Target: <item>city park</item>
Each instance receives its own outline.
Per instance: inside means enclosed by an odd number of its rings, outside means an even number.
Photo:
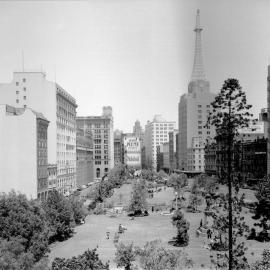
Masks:
[[[163,171],[159,174],[159,179],[153,180],[153,176],[149,176],[149,171],[145,181],[138,177],[127,179],[121,187],[115,188],[112,195],[97,206],[98,210],[87,216],[84,224],[76,227],[74,236],[66,241],[54,243],[51,247],[50,259],[52,260],[56,257],[62,257],[67,258],[81,254],[86,250],[96,248],[103,263],[109,261],[110,269],[117,269],[117,264],[115,260],[115,256],[119,242],[128,245],[132,244],[141,248],[148,242],[157,240],[161,242],[165,249],[181,250],[185,262],[180,269],[218,269],[212,261],[216,261],[220,249],[214,247],[215,242],[214,237],[209,238],[207,230],[211,229],[217,239],[220,233],[225,241],[227,233],[226,224],[223,224],[224,230],[220,229],[210,213],[220,207],[221,199],[227,192],[227,186],[219,184],[215,178],[202,175],[196,178],[188,178],[184,175],[173,174],[168,179]],[[239,220],[243,217],[248,227],[253,228],[257,220],[251,219],[255,212],[248,206],[257,202],[254,191],[240,188],[238,194],[242,199],[242,208]],[[249,263],[254,263],[267,247],[270,242],[260,242],[254,239],[247,240],[251,233],[251,229],[247,228],[245,241],[247,249],[245,256]],[[177,227],[173,226],[172,219],[178,208],[184,215],[181,226],[186,229],[188,242],[183,241],[178,247],[172,242],[177,234]],[[132,199],[136,198],[135,192],[140,192],[141,197],[136,203],[142,210],[136,217],[128,215]],[[134,191],[135,184],[142,181],[148,188],[138,191]],[[119,225],[123,227],[123,231],[119,231]],[[147,209],[148,215],[142,213]]]

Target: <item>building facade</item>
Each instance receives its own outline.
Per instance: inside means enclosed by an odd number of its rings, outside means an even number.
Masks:
[[[110,169],[114,167],[114,139],[113,124],[112,107],[108,106],[103,107],[103,112],[101,116],[93,116],[77,117],[76,121],[77,125],[77,128],[82,129],[86,133],[91,133],[93,140],[93,161],[94,161],[93,165],[94,179],[100,179],[108,173]]]
[[[141,148],[144,146],[144,131],[141,125],[139,120],[136,120],[136,121],[133,127],[133,132],[134,136],[139,137]]]
[[[169,142],[169,132],[173,132],[175,128],[175,122],[171,121],[167,121],[163,119],[161,115],[156,115],[153,120],[152,122],[148,121],[145,127],[145,140],[144,138],[145,150],[146,162],[147,166],[148,166],[154,170],[157,170],[157,146],[164,143]]]
[[[76,147],[77,160],[76,165],[76,171],[77,173],[76,178],[77,182],[77,186],[80,186],[85,185],[93,181],[94,176],[93,163],[93,142],[91,134],[85,132],[83,129],[77,128]]]
[[[58,84],[47,80],[45,73],[38,71],[25,71],[21,72],[14,72],[12,82],[4,84],[0,84],[0,98],[1,102],[15,107],[26,108],[28,107],[42,113],[50,123],[48,130],[48,162],[52,164],[57,164],[57,189],[62,193],[66,193],[76,188],[76,110],[77,106],[76,101],[73,97]]]
[[[42,114],[28,108],[18,108],[7,105],[0,105],[0,150],[0,190],[3,192],[8,192],[12,189],[25,194],[29,198],[39,198],[43,199],[46,198],[48,190],[48,172],[47,170],[48,162],[47,158],[48,154],[47,148],[48,144],[48,140],[47,133],[49,122]]]
[[[114,133],[114,163],[115,165],[119,164],[123,164],[124,163],[124,159],[123,154],[124,156],[123,143],[123,135],[122,131],[118,130],[115,130]]]
[[[198,9],[196,20],[196,26],[194,30],[196,35],[195,42],[195,52],[193,68],[191,80],[188,86],[188,93],[181,96],[178,107],[179,135],[178,139],[179,153],[178,155],[179,169],[187,171],[196,171],[199,167],[195,165],[196,161],[193,153],[195,149],[193,147],[194,145],[193,140],[198,137],[204,147],[207,139],[214,137],[215,132],[214,127],[205,127],[209,113],[211,109],[210,105],[216,95],[210,92],[210,84],[205,78],[202,57],[201,36],[200,15]],[[204,165],[204,155],[201,155],[200,162]],[[203,172],[204,168],[202,165],[199,171]]]
[[[178,130],[174,130],[173,132],[169,132],[169,153],[170,167],[170,171],[177,169],[177,138]]]

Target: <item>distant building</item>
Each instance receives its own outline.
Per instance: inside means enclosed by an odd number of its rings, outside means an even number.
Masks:
[[[66,193],[76,188],[76,110],[77,106],[76,101],[69,93],[56,83],[47,80],[45,73],[38,71],[13,72],[13,79],[10,83],[0,84],[0,97],[1,103],[8,104],[15,107],[27,108],[28,107],[42,113],[50,123],[48,130],[48,162],[52,164],[57,164],[57,188],[59,192]]]
[[[157,171],[159,171],[164,168],[164,160],[163,149],[163,145],[158,145],[156,150],[157,156]]]
[[[216,95],[210,92],[210,83],[206,80],[203,66],[201,40],[201,33],[202,29],[200,25],[200,14],[197,10],[196,25],[194,30],[196,35],[195,44],[195,49],[194,62],[191,80],[188,86],[188,93],[181,96],[178,108],[179,131],[178,142],[179,150],[178,155],[179,169],[181,170],[196,171],[200,165],[196,166],[195,156],[192,154],[195,149],[192,147],[197,145],[193,143],[195,138],[199,138],[201,146],[204,146],[207,138],[214,137],[215,131],[214,127],[205,128],[205,126],[211,109],[210,105]],[[201,154],[201,164],[204,163],[204,156]],[[199,171],[204,172],[204,167],[201,165]]]
[[[91,133],[93,140],[93,145],[94,175],[94,179],[100,179],[109,172],[109,169],[113,168],[114,164],[114,140],[113,123],[112,108],[109,106],[103,108],[103,112],[101,116],[92,116],[76,117],[77,128],[81,129],[86,133]]]
[[[259,116],[259,121],[262,122],[263,122],[264,128],[264,137],[267,138],[268,138],[268,117],[267,108],[262,108],[260,113]]]
[[[162,144],[161,144],[160,148],[163,154],[163,166],[160,168],[163,169],[165,172],[169,172],[170,170],[171,165],[170,162],[170,155],[169,146],[169,142],[167,142]]]
[[[136,121],[133,128],[133,134],[137,137],[139,137],[141,147],[145,146],[144,145],[144,132],[143,128],[142,128],[139,120],[136,120]]]
[[[85,185],[93,181],[94,177],[93,160],[93,141],[91,133],[87,133],[86,130],[81,129],[77,127],[76,147],[77,161],[77,186],[80,186]]]
[[[215,142],[208,144],[205,146],[205,173],[209,175],[215,175],[217,174],[217,170],[216,161],[217,156],[216,154],[217,146]]]
[[[157,170],[157,146],[164,143],[169,142],[169,132],[170,132],[174,131],[175,127],[175,122],[171,121],[167,121],[163,119],[161,115],[155,115],[155,116],[152,122],[148,121],[145,127],[145,141],[144,139],[145,149],[146,163],[151,169],[156,170]]]
[[[174,130],[174,131],[169,132],[169,151],[170,167],[170,171],[177,169],[177,140],[178,130]]]
[[[123,164],[124,163],[123,152],[123,145],[122,138],[123,140],[123,135],[122,131],[118,130],[115,130],[114,133],[114,161],[115,165],[119,164]]]
[[[141,169],[141,153],[140,138],[136,136],[133,135],[135,134],[129,134],[125,133],[127,134],[123,134],[123,139],[124,159],[124,164],[125,164],[130,167],[137,169]]]
[[[260,121],[255,122],[257,123],[250,123],[249,127],[245,128],[242,128],[238,130],[239,135],[238,136],[238,140],[245,141],[253,141],[256,139],[265,137],[264,126],[264,122]]]
[[[0,161],[0,190],[3,192],[8,192],[13,189],[22,193],[26,194],[28,198],[39,198],[43,199],[47,197],[48,189],[48,173],[47,169],[48,165],[48,161],[47,157],[48,153],[47,149],[48,143],[47,133],[49,122],[43,115],[29,108],[17,108],[7,105],[0,105]]]

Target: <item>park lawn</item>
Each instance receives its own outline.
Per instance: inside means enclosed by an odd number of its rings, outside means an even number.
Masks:
[[[64,257],[66,258],[81,254],[88,249],[92,249],[98,246],[98,252],[103,262],[110,261],[110,269],[115,269],[116,267],[114,260],[116,250],[113,241],[113,236],[118,230],[119,223],[128,228],[123,235],[122,233],[119,240],[125,243],[134,243],[134,245],[142,247],[148,241],[159,239],[169,247],[174,248],[166,243],[176,235],[176,229],[172,226],[171,219],[171,215],[162,215],[159,213],[150,213],[148,217],[136,217],[133,221],[123,213],[115,217],[111,217],[104,215],[91,215],[86,218],[86,223],[75,228],[75,235],[66,241],[55,243],[51,246],[51,252],[49,256],[50,260],[56,257]],[[189,235],[190,241],[188,246],[180,249],[184,250],[194,262],[194,269],[203,269],[202,266],[209,268],[210,262],[210,250],[203,248],[204,242],[207,240],[203,237],[196,238],[195,232],[199,225],[201,219],[203,219],[203,213],[186,213],[184,210],[184,216],[190,223]],[[247,255],[249,262],[253,262],[259,258],[264,248],[269,248],[269,243],[261,243],[249,240],[247,242],[248,250]],[[132,188],[132,184],[125,184],[120,188],[115,190],[113,196],[107,200],[113,201],[115,205],[119,204],[119,194],[122,193],[121,200],[121,204],[128,205]],[[162,191],[154,194],[154,199],[148,199],[149,205],[154,204],[165,204],[170,205],[174,195],[173,188],[166,188],[166,190],[162,189]],[[246,212],[245,217],[248,224],[254,223],[249,212]],[[110,230],[110,239],[106,240],[106,232]],[[198,208],[204,210],[204,204]],[[185,193],[187,199],[190,193]]]

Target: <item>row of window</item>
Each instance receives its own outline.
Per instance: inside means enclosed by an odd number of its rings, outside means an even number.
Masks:
[[[26,78],[23,78],[22,81],[24,84],[26,82]],[[17,86],[19,86],[19,82],[17,80],[16,85]]]
[[[101,165],[102,163],[102,161],[100,160],[96,160],[95,163],[95,165]],[[108,160],[104,160],[104,165],[108,165],[109,163],[109,161]]]

